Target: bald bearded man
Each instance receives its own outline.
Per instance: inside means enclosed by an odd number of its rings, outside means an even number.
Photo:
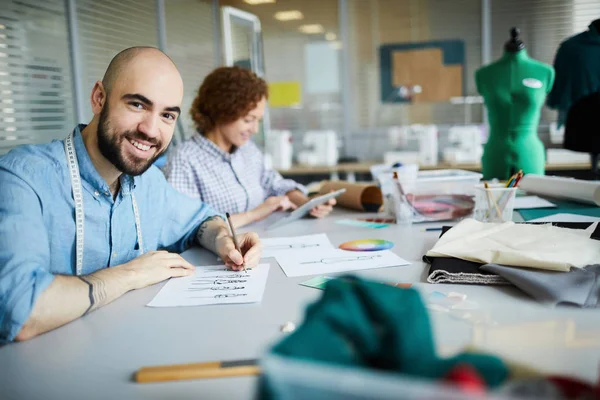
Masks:
[[[41,145],[19,146],[0,159],[0,321],[0,344],[16,340],[25,340],[70,322],[114,300],[130,290],[142,288],[170,278],[194,274],[194,267],[178,254],[196,243],[215,253],[232,269],[256,266],[262,254],[257,234],[250,233],[238,236],[242,255],[236,249],[224,219],[206,204],[178,193],[166,181],[162,173],[151,164],[167,149],[173,135],[183,96],[183,83],[177,68],[165,54],[155,48],[137,47],[122,51],[110,63],[102,81],[96,82],[91,93],[91,105],[94,116],[88,125],[79,125],[63,140]]]

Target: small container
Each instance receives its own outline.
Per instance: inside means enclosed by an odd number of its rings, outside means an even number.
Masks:
[[[428,194],[433,194],[438,195],[449,194],[453,194],[473,196],[475,193],[475,186],[479,183],[483,176],[481,173],[456,169],[447,169],[443,170],[419,171],[417,177],[416,182],[413,188],[406,193],[409,194],[417,195]]]
[[[483,222],[493,222],[498,223],[510,221],[512,220],[514,208],[514,203],[517,187],[507,188],[503,186],[492,185],[487,188],[479,185],[475,187],[476,198],[475,196],[475,204],[474,219]]]
[[[403,202],[399,199],[398,192],[393,176],[395,171],[396,172],[404,190],[410,192],[414,187],[418,171],[418,164],[407,164],[400,167],[390,167],[383,165],[376,165],[371,167],[371,172],[374,179],[378,182],[384,197],[384,215],[391,217],[396,217],[399,212],[406,216],[406,207],[402,205]],[[405,222],[407,218],[403,218]]]

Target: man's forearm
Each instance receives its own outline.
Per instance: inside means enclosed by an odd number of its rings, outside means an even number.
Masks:
[[[200,226],[196,237],[198,244],[216,254],[217,253],[216,244],[217,238],[224,236],[230,235],[227,223],[220,216],[213,216],[204,221]]]
[[[114,267],[100,270],[93,274],[82,276],[70,276],[58,275],[44,292],[38,298],[28,319],[16,337],[17,341],[26,340],[66,324],[98,308],[111,302],[133,288],[129,273],[121,268]]]

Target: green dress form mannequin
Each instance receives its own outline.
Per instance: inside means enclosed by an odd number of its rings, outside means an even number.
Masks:
[[[495,178],[505,180],[520,169],[526,174],[545,174],[545,150],[537,132],[540,115],[546,96],[551,89],[554,81],[554,70],[551,66],[529,58],[523,44],[518,38],[518,30],[514,28],[510,30],[512,38],[506,43],[504,55],[498,60],[476,71],[475,78],[478,92],[482,95],[487,108],[490,127],[489,137],[484,149],[482,160],[483,175],[486,180]]]

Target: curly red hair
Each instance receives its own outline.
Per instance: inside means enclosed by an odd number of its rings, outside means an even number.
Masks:
[[[247,115],[263,97],[268,99],[268,87],[266,81],[259,77],[254,72],[235,66],[233,67],[220,67],[214,70],[204,79],[192,104],[190,114],[200,132],[205,133],[211,131],[217,126],[233,122]]]

